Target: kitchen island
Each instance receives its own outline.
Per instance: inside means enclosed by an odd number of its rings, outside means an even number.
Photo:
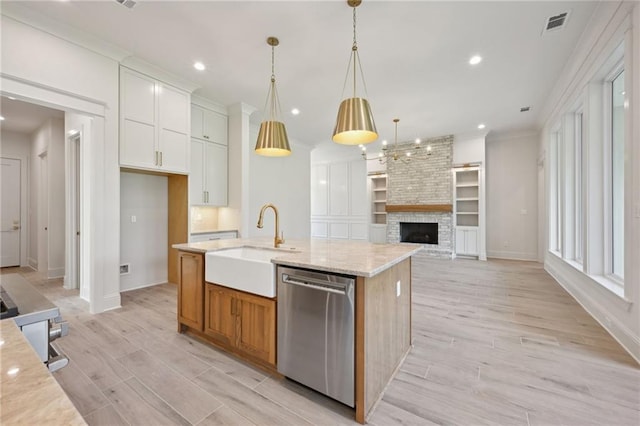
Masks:
[[[303,240],[290,242],[279,247],[270,260],[278,268],[284,266],[353,277],[355,281],[354,403],[356,421],[364,423],[411,347],[411,256],[420,251],[422,246],[413,244],[373,244],[365,242],[325,240]],[[205,282],[205,253],[241,247],[273,249],[273,240],[259,238],[223,240],[173,245],[179,252],[178,331],[188,333],[217,345],[255,364],[276,372],[277,356],[275,349],[277,297],[267,298],[224,287],[225,283]]]

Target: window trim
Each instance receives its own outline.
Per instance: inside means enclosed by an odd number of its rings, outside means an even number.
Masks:
[[[603,98],[602,154],[603,156],[603,199],[605,208],[603,212],[604,252],[603,267],[602,276],[616,285],[624,287],[624,278],[613,273],[613,224],[612,220],[613,198],[613,170],[612,157],[613,141],[612,134],[613,82],[625,69],[625,58],[621,57],[609,70],[605,75],[602,82]]]

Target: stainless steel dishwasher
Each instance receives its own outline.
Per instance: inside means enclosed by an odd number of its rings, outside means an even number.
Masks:
[[[277,369],[281,374],[352,407],[354,406],[354,305],[354,291],[355,279],[352,277],[278,266],[278,308]]]

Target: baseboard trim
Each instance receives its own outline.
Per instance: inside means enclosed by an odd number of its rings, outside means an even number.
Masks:
[[[595,299],[590,295],[584,292],[581,288],[570,275],[575,271],[569,270],[565,271],[564,268],[573,268],[572,266],[560,264],[562,260],[558,259],[554,261],[545,260],[544,268],[583,308],[597,322],[613,337],[638,364],[640,364],[640,337],[635,335],[630,329],[605,308]],[[617,297],[612,294],[611,297]],[[607,291],[603,287],[603,291]]]
[[[159,281],[159,282],[145,284],[134,287],[123,289],[121,289],[121,292],[124,292],[136,290],[148,287],[157,286],[155,285],[165,284],[169,282],[166,280],[163,281]]]
[[[99,313],[110,310],[116,309],[121,307],[121,299],[119,293],[114,293],[116,294],[107,295],[103,297],[100,304],[101,310],[91,313]]]
[[[487,257],[491,258],[511,260],[536,261],[537,261],[537,254],[535,253],[518,252],[512,251],[487,251]]]
[[[47,277],[48,279],[61,278],[65,276],[65,270],[64,266],[59,268],[50,268],[47,272]]]

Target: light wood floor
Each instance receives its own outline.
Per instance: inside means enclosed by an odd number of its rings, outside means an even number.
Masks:
[[[640,367],[537,263],[506,261],[439,260],[420,258],[413,261],[413,348],[368,422],[380,426],[400,424],[413,425],[445,424],[474,425],[640,425]],[[36,273],[24,268],[10,268],[1,272],[20,272],[60,307],[70,326],[70,334],[57,342],[71,360],[68,366],[53,374],[89,424],[132,425],[181,424],[218,425],[318,425],[353,424],[350,409],[288,380],[275,379],[215,349],[176,333],[176,287],[162,285],[121,294],[123,308],[97,315],[88,314],[88,305],[79,299],[76,291],[63,290],[60,280],[44,280]]]

